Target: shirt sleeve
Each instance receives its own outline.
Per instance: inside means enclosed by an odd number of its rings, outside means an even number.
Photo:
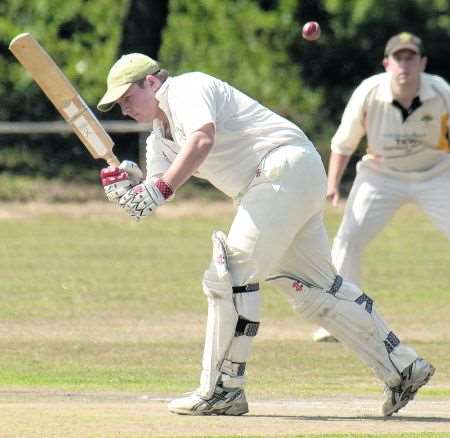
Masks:
[[[211,123],[216,124],[216,118],[217,114],[216,89],[214,82],[208,75],[194,74],[192,76],[177,84],[176,88],[169,90],[169,104],[174,122],[183,132],[186,137],[207,124]]]
[[[146,142],[146,152],[147,174],[147,178],[151,178],[157,176],[159,176],[165,173],[169,167],[171,163],[168,158],[164,153],[162,149],[160,141],[157,134],[153,131],[147,139]]]
[[[439,92],[443,99],[447,110],[447,138],[448,138],[450,127],[450,86],[448,82],[440,76],[434,75],[433,77],[437,84],[437,85]]]
[[[367,92],[366,82],[364,80],[355,90],[349,100],[342,116],[341,122],[331,142],[331,151],[344,155],[351,155],[356,149],[361,139],[365,134],[364,117]]]

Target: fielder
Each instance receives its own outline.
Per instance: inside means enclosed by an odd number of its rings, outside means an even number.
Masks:
[[[440,77],[424,73],[427,59],[424,55],[422,43],[418,37],[406,32],[394,36],[387,42],[383,64],[386,72],[366,79],[356,88],[347,105],[340,125],[331,142],[332,151],[329,164],[327,196],[335,205],[339,200],[339,184],[350,157],[365,134],[367,138],[367,153],[357,165],[357,174],[348,198],[343,219],[333,243],[332,254],[333,263],[340,275],[356,284],[360,284],[360,263],[365,247],[380,231],[401,205],[410,202],[414,203],[427,213],[435,225],[450,239],[450,190],[449,119],[450,97],[450,85]],[[315,341],[329,340],[327,331],[319,329],[315,334]]]
[[[244,390],[245,372],[252,341],[259,329],[261,305],[260,281],[272,281],[283,290],[294,307],[308,320],[322,325],[356,353],[386,385],[386,397],[382,409],[383,415],[391,415],[407,404],[434,373],[434,367],[400,341],[379,315],[370,297],[337,274],[331,262],[330,248],[323,220],[323,213],[326,190],[326,176],[321,159],[314,146],[299,128],[223,81],[199,72],[172,77],[157,62],[141,53],[122,56],[112,67],[107,77],[107,90],[97,107],[105,112],[118,102],[123,114],[141,122],[153,123],[153,129],[147,141],[147,178],[143,181],[136,165],[125,162],[118,167],[102,169],[101,177],[107,197],[136,219],[144,218],[168,201],[180,186],[193,175],[206,179],[237,202],[237,211],[228,234],[218,231],[212,235],[212,260],[203,277],[203,290],[208,300],[208,317],[200,385],[196,390],[169,403],[170,412],[191,415],[240,415],[249,412]]]

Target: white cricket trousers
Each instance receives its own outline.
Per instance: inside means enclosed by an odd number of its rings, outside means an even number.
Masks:
[[[358,285],[361,283],[361,261],[365,247],[381,230],[398,209],[405,203],[415,203],[429,216],[436,227],[440,230],[450,239],[450,166],[447,159],[441,164],[426,172],[403,173],[398,175],[382,173],[373,168],[367,161],[360,161],[357,166],[357,174],[347,201],[344,216],[333,243],[332,254],[333,264],[341,275],[348,280]]]
[[[336,271],[331,262],[331,249],[323,219],[326,191],[326,174],[320,157],[316,151],[298,146],[283,146],[270,153],[262,162],[251,185],[242,198],[228,236],[227,243],[230,250],[229,264],[233,285],[237,286],[260,281],[268,277],[281,287],[295,309],[309,321],[322,325],[347,346],[355,351],[359,358],[372,368],[378,377],[392,387],[399,383],[401,371],[411,364],[417,357],[417,353],[401,343],[373,307],[373,301],[355,285],[336,277]]]
[[[323,211],[326,192],[326,174],[320,157],[312,145],[305,147],[301,146],[282,146],[269,153],[257,169],[255,177],[245,194],[241,197],[236,215],[229,232],[227,241],[233,255],[230,259],[230,268],[234,284],[239,285],[262,281],[270,274],[285,272],[295,274],[307,281],[322,288],[329,288],[335,279],[336,272],[331,262],[331,247],[323,221]]]

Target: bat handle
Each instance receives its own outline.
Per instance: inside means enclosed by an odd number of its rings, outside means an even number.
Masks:
[[[109,165],[114,167],[118,167],[120,164],[120,162],[117,157],[113,154],[103,157],[108,164]]]

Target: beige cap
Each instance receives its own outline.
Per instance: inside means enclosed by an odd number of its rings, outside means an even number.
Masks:
[[[133,53],[122,56],[111,68],[108,74],[107,81],[107,91],[97,105],[98,110],[105,112],[110,110],[115,104],[118,99],[125,94],[132,84],[144,78],[149,75],[159,72],[160,66],[158,62],[143,54],[137,53]]]
[[[424,54],[423,53],[423,47],[422,42],[420,38],[408,32],[403,32],[390,38],[387,43],[385,49],[385,56],[387,57],[400,50],[410,50],[420,55]]]

